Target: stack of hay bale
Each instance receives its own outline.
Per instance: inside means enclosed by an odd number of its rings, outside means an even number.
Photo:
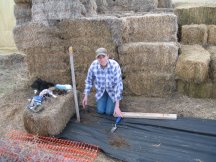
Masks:
[[[72,2],[67,0],[55,0],[43,1],[29,0],[24,3],[31,6],[31,21],[26,21],[18,24],[14,29],[14,36],[16,44],[19,50],[24,52],[27,56],[29,71],[32,79],[39,77],[50,82],[63,84],[70,83],[70,74],[69,57],[67,54],[68,47],[72,45],[75,52],[75,67],[77,82],[79,91],[83,91],[85,78],[89,65],[95,58],[95,50],[99,47],[103,47],[107,48],[110,54],[121,64],[125,77],[125,93],[130,95],[163,96],[171,94],[175,89],[174,70],[177,57],[178,48],[176,44],[177,40],[177,17],[172,13],[155,14],[151,13],[145,14],[149,11],[154,11],[158,5],[158,0],[151,0],[127,1],[127,3],[122,3],[122,1],[88,0],[77,0]],[[95,16],[97,8],[104,8],[104,4],[108,7],[104,10],[112,11],[112,15],[99,15]],[[20,5],[17,1],[15,5]]]
[[[100,47],[106,47],[111,57],[116,59],[120,63],[124,77],[125,94],[132,95],[139,95],[161,97],[171,95],[176,88],[175,75],[175,67],[178,56],[177,35],[177,17],[172,13],[145,13],[151,11],[155,11],[158,5],[158,0],[154,0],[122,1],[118,0],[114,1],[98,0],[76,0],[72,1],[68,0],[20,0],[16,0],[16,12],[17,24],[14,30],[14,38],[18,49],[27,55],[27,60],[30,76],[32,80],[38,77],[49,82],[64,84],[70,83],[70,70],[68,50],[68,46],[73,46],[74,50],[75,70],[77,86],[78,90],[83,91],[85,78],[89,65],[95,58],[95,50]],[[25,126],[28,131],[32,133],[37,133],[41,135],[54,135],[59,133],[64,127],[71,116],[72,111],[69,106],[73,107],[73,103],[68,104],[72,99],[69,97],[62,99],[63,104],[52,104],[46,107],[53,107],[35,115],[27,110],[24,115]],[[21,5],[28,6],[25,11],[20,7]],[[97,13],[96,10],[106,14],[105,15]],[[18,16],[22,12],[24,16]],[[64,115],[66,116],[63,120]]]
[[[172,94],[175,89],[175,66],[178,55],[177,38],[177,17],[172,13],[170,14],[147,14],[143,16],[137,16],[125,17],[124,20],[125,23],[123,35],[123,44],[119,48],[119,57],[123,72],[125,76],[125,81],[124,79],[126,93],[134,95],[140,95],[162,97]]]
[[[212,98],[216,98],[216,90],[215,92],[216,84],[216,54],[215,50],[216,40],[216,20],[215,14],[211,11],[216,11],[216,5],[201,5],[198,4],[194,5],[180,5],[176,7],[175,12],[179,17],[179,24],[181,27],[181,36],[180,38],[182,46],[181,45],[180,55],[176,67],[177,87],[179,92],[193,97]]]

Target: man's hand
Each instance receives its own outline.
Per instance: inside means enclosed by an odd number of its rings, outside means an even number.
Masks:
[[[87,97],[88,99],[87,95],[85,93],[82,103],[82,105],[85,110],[87,103],[87,101],[88,100]]]
[[[115,107],[114,110],[114,114],[117,114],[118,117],[123,117],[123,115],[119,107],[119,101],[116,101]]]

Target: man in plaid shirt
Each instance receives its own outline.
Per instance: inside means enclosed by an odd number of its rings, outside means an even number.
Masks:
[[[88,96],[93,85],[95,86],[96,90],[96,94],[97,112],[99,113],[111,115],[114,113],[118,114],[117,115],[122,117],[122,113],[119,107],[119,102],[122,98],[123,85],[122,81],[121,70],[119,65],[115,60],[109,59],[106,48],[100,48],[96,50],[96,60],[93,61],[89,68],[85,83],[84,97],[82,102],[83,106],[83,108],[85,108],[87,104]]]

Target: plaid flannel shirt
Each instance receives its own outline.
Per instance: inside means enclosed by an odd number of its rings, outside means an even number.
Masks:
[[[108,62],[107,66],[104,68],[102,68],[98,60],[93,61],[93,62],[90,66],[85,82],[85,87],[84,94],[89,94],[92,87],[94,85],[96,89],[96,96],[95,94],[96,100],[99,100],[101,98],[105,91],[105,89],[113,101],[114,102],[122,99],[123,84],[122,81],[121,70],[119,65],[115,60],[109,59]]]

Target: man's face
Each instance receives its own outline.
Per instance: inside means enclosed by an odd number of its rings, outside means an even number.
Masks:
[[[107,64],[108,56],[100,55],[97,57],[97,59],[99,62],[101,66],[105,67]]]

